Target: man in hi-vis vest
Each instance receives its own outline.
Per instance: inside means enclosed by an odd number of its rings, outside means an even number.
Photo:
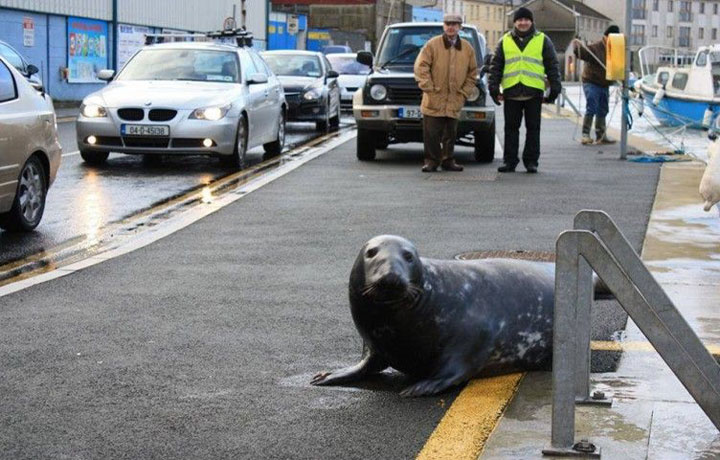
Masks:
[[[505,34],[498,44],[489,73],[489,92],[494,102],[499,106],[504,101],[505,135],[503,165],[497,169],[503,173],[514,172],[518,162],[519,138],[519,130],[524,114],[526,130],[526,141],[522,156],[523,163],[528,173],[536,173],[540,154],[540,140],[541,106],[542,102],[553,103],[561,91],[561,85],[558,59],[552,41],[544,34],[535,30],[532,11],[521,6],[514,14],[513,19],[514,26],[513,30]],[[550,94],[544,99],[545,77],[550,82]],[[503,89],[502,95],[500,89],[501,85]]]

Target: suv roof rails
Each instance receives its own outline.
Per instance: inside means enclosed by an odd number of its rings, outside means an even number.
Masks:
[[[235,38],[237,47],[252,47],[253,34],[242,27],[233,29],[225,30],[211,31],[203,33],[171,34],[173,33],[159,33],[145,34],[145,45],[157,44],[164,43],[166,38],[190,38],[192,42],[196,39],[204,39],[198,41],[210,41],[207,39],[212,39]]]

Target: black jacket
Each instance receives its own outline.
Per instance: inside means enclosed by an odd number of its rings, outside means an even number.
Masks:
[[[544,69],[550,85],[550,90],[549,99],[553,100],[558,96],[561,91],[561,82],[560,77],[559,64],[554,46],[550,39],[546,34],[542,52]],[[500,93],[500,86],[502,79],[504,69],[505,61],[503,46],[503,40],[501,39],[497,46],[488,75],[488,81],[489,91],[491,95],[496,96]],[[531,88],[520,83],[504,90],[504,98],[509,99],[517,97],[543,97],[543,92],[535,88]],[[523,50],[532,37],[537,33],[534,28],[524,37],[518,36],[516,28],[510,32],[513,39],[519,48]]]

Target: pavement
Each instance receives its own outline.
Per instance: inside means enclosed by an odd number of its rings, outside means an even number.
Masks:
[[[343,387],[313,387],[307,384],[314,373],[359,361],[361,346],[347,306],[347,279],[361,244],[377,234],[400,234],[414,242],[424,257],[449,258],[470,251],[521,251],[540,254],[551,253],[559,233],[572,227],[573,217],[581,208],[606,210],[680,306],[692,304],[684,313],[704,340],[716,339],[712,307],[717,301],[718,217],[702,213],[696,187],[702,168],[697,164],[632,163],[618,160],[615,148],[581,147],[568,141],[575,122],[548,114],[543,120],[542,155],[538,174],[497,174],[498,159],[491,165],[474,164],[470,149],[458,149],[458,160],[467,167],[463,173],[421,174],[421,145],[394,145],[374,162],[357,162],[353,139],[195,223],[148,246],[65,276],[0,297],[0,369],[0,453],[9,458],[71,457],[76,458],[442,458],[536,458],[549,442],[550,373],[542,372],[475,380],[465,387],[431,398],[403,399],[397,394],[409,381],[396,373],[387,373],[361,384]],[[669,458],[699,451],[698,457],[711,455],[718,433],[654,360],[653,352],[624,353],[618,368],[618,354],[593,353],[593,385],[615,391],[613,408],[578,410],[578,431],[602,447],[605,458]],[[594,303],[592,337],[597,342],[641,340],[631,325],[622,337],[626,316],[614,300]],[[640,391],[659,384],[664,391]]]

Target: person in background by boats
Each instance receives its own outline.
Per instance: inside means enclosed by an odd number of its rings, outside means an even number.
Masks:
[[[602,39],[585,45],[577,38],[573,40],[574,50],[574,55],[585,62],[582,77],[583,89],[586,99],[586,112],[583,119],[581,144],[586,145],[594,143],[590,135],[594,116],[595,120],[596,143],[601,144],[615,143],[607,137],[606,128],[606,117],[609,111],[609,87],[614,82],[606,79],[606,45],[609,34],[621,32],[617,25],[611,25],[605,31]]]
[[[514,172],[518,163],[519,137],[519,130],[524,116],[526,129],[526,139],[522,159],[528,173],[537,173],[540,150],[541,107],[543,102],[552,103],[559,95],[562,89],[557,55],[553,44],[549,37],[535,29],[532,10],[520,6],[513,15],[513,29],[504,35],[498,44],[492,61],[488,79],[489,92],[494,102],[499,106],[504,100],[505,134],[503,164],[497,170],[502,173]],[[545,76],[549,82],[550,89],[548,97],[544,98],[545,84]],[[500,94],[501,85],[503,90]]]

